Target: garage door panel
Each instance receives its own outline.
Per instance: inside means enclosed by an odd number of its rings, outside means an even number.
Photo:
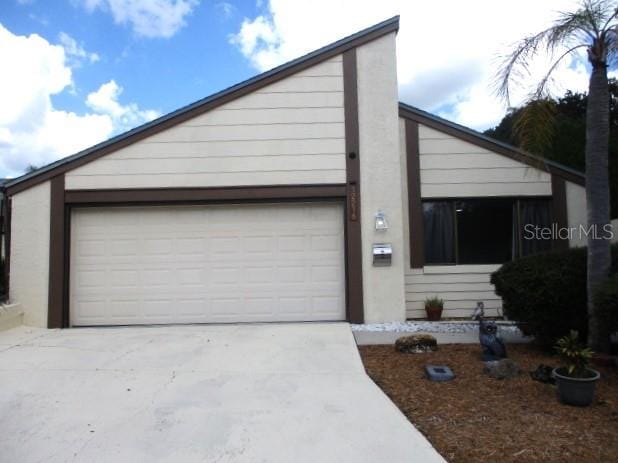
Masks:
[[[71,320],[73,325],[275,321],[341,320],[345,318],[344,283],[343,209],[338,203],[227,206],[205,206],[93,209],[75,210],[72,215],[71,272]]]
[[[303,252],[305,248],[305,235],[284,235],[278,237],[278,249],[283,252],[289,253],[296,252]]]
[[[278,266],[276,270],[276,280],[282,284],[299,283],[304,283],[307,278],[306,276],[307,270],[305,266],[285,264]]]

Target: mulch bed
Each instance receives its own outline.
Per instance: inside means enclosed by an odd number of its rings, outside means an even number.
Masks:
[[[591,407],[581,408],[564,405],[558,402],[555,386],[534,381],[527,374],[541,363],[555,366],[558,359],[539,351],[531,345],[508,345],[509,357],[515,361],[523,371],[518,377],[504,380],[492,379],[484,374],[479,345],[441,345],[436,353],[406,354],[396,352],[393,346],[363,346],[359,348],[367,373],[408,418],[431,442],[444,458],[453,463],[506,462],[618,462],[618,374],[617,370],[599,367],[602,377],[597,389],[596,401]],[[423,368],[426,363],[449,365],[457,376],[451,382],[439,383],[427,381]]]

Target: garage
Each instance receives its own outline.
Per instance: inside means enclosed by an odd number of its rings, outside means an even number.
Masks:
[[[344,220],[343,205],[339,202],[265,204],[73,208],[71,213],[70,252],[70,322],[72,326],[292,321],[328,321],[345,319]]]

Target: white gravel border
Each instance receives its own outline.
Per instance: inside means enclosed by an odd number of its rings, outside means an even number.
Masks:
[[[474,332],[478,333],[478,322],[474,321],[442,321],[438,322],[418,321],[408,321],[404,322],[396,322],[369,324],[351,324],[351,328],[353,332],[391,332],[414,333],[418,332],[431,333],[467,333]],[[524,336],[514,322],[506,321],[497,321],[500,334],[511,334],[519,336]]]

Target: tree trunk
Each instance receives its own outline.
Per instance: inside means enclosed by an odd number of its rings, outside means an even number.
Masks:
[[[609,348],[609,333],[600,321],[592,300],[596,286],[608,277],[611,262],[610,247],[610,240],[606,233],[610,215],[609,210],[608,152],[609,132],[609,95],[606,65],[602,64],[593,64],[590,80],[587,106],[586,139],[585,155],[586,161],[586,193],[588,226],[592,231],[588,236],[587,281],[587,289],[589,324],[588,343],[591,348],[599,352],[607,352]]]

